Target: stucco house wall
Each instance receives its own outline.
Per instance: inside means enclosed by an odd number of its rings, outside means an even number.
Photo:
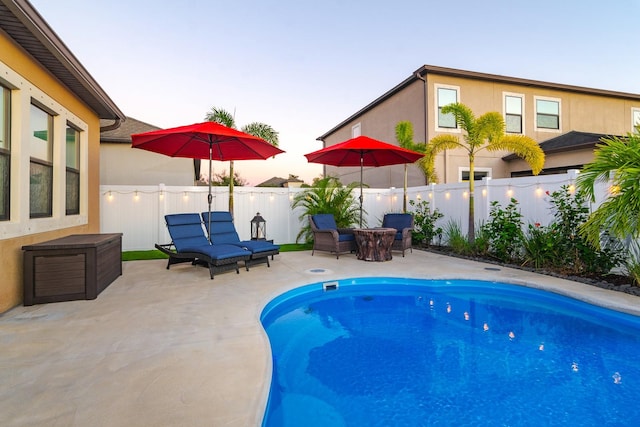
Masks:
[[[8,221],[0,221],[0,258],[2,262],[2,278],[0,282],[0,314],[23,301],[23,257],[22,246],[37,243],[72,234],[98,233],[100,229],[99,194],[99,158],[100,118],[115,120],[124,119],[124,115],[102,91],[95,88],[99,87],[78,64],[72,54],[61,47],[61,42],[28,2],[17,0],[0,0],[0,84],[10,90],[11,101],[10,108],[10,212]],[[30,184],[30,109],[32,103],[37,103],[54,115],[53,124],[53,207],[51,217],[30,218],[29,196]],[[65,129],[68,124],[74,125],[80,132],[80,214],[67,215],[65,209]],[[32,52],[21,46],[7,31],[15,31],[27,38],[33,37]],[[42,64],[47,59],[76,69],[76,75],[61,68],[53,71]],[[81,79],[94,88],[80,86],[73,90],[63,83]]]
[[[437,127],[438,104],[437,87],[451,87],[457,89],[458,101],[470,107],[476,116],[493,110],[505,114],[504,100],[506,94],[520,96],[523,100],[523,134],[532,138],[540,143],[573,130],[608,135],[623,135],[633,130],[632,121],[633,111],[640,108],[640,95],[560,84],[425,65],[399,84],[318,138],[327,147],[353,137],[355,128],[359,133],[397,145],[394,126],[400,121],[407,120],[413,123],[415,142],[427,141],[435,136],[446,132],[463,137],[460,129],[444,130]],[[528,165],[521,161],[503,159],[509,152],[490,153],[482,150],[475,160],[477,170],[487,170],[493,178],[502,178],[529,170]],[[447,150],[436,158],[436,172],[441,183],[459,182],[462,170],[468,170],[468,158],[464,150]],[[364,182],[371,187],[403,187],[404,166],[392,166],[381,168],[365,168]],[[560,129],[536,129],[536,99],[556,99],[560,104]],[[552,168],[585,163],[593,158],[593,150],[585,150],[582,146],[579,153],[547,153],[546,167]],[[346,168],[325,166],[325,174],[339,177],[344,184],[360,180],[358,168]],[[409,186],[424,184],[424,175],[415,165],[409,165]]]

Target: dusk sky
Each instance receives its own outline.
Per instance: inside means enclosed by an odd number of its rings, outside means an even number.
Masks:
[[[547,0],[529,1],[495,0],[450,2],[426,0],[370,0],[186,1],[114,0],[102,3],[83,0],[30,0],[33,5],[117,105],[128,116],[164,128],[201,122],[212,105],[234,113],[238,127],[256,121],[268,123],[280,133],[280,148],[288,152],[266,161],[236,162],[236,171],[253,185],[275,176],[297,175],[308,183],[322,172],[322,165],[308,164],[303,154],[323,148],[316,138],[411,75],[424,64],[624,92],[640,93],[640,30],[638,26],[640,0]],[[226,163],[214,162],[215,173],[229,168]]]

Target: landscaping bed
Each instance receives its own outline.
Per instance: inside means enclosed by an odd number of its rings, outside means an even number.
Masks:
[[[470,260],[492,264],[551,276],[583,283],[603,288],[627,293],[633,295],[640,296],[640,287],[633,285],[631,278],[625,275],[612,273],[599,275],[583,276],[578,276],[570,274],[564,274],[559,271],[554,271],[547,269],[539,269],[513,264],[504,263],[490,258],[474,256],[467,256],[456,253],[448,247],[442,246],[414,246],[414,249]]]

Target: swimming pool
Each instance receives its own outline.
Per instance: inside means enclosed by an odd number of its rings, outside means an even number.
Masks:
[[[515,285],[483,281],[380,278],[358,278],[329,283],[326,290],[318,283],[291,290],[271,301],[262,312],[261,320],[271,343],[273,360],[273,377],[263,426],[353,426],[546,425],[585,425],[609,426],[637,425],[640,418],[640,407],[637,403],[640,386],[640,318],[595,306],[556,294]]]

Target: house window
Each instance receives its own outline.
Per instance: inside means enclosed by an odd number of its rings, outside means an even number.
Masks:
[[[30,218],[52,217],[53,170],[53,116],[35,105],[31,104],[30,114]]]
[[[456,88],[444,87],[437,87],[437,105],[438,117],[437,122],[438,128],[449,129],[456,129],[457,125],[453,113],[443,114],[441,111],[444,106],[458,102],[458,91]]]
[[[634,108],[632,111],[632,132],[639,133],[640,133],[640,108]]]
[[[351,131],[352,129],[352,136],[350,137],[355,138],[361,136],[361,123],[356,123],[358,124],[353,125]]]
[[[507,133],[523,134],[523,99],[521,96],[505,95],[504,103],[505,121],[506,127],[505,129]]]
[[[491,177],[491,168],[474,168],[474,181],[480,181],[486,177]],[[459,170],[459,182],[468,182],[470,178],[470,171],[468,167],[460,167]]]
[[[4,221],[9,220],[10,206],[10,116],[10,99],[11,93],[9,89],[0,85],[0,221]]]
[[[536,99],[536,127],[539,129],[547,129],[560,130],[560,104],[559,100],[543,99]]]
[[[80,132],[72,126],[67,125],[66,132],[66,215],[76,215],[80,213]]]

